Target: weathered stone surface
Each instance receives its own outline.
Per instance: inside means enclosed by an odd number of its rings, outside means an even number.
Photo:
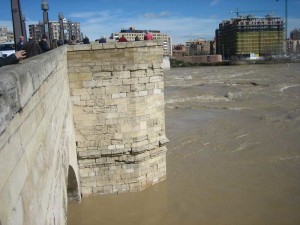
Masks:
[[[78,76],[72,75],[70,82],[71,96],[76,112],[74,116],[76,130],[78,143],[77,148],[79,155],[80,172],[82,180],[82,187],[85,195],[96,193],[104,194],[109,193],[131,191],[138,191],[165,178],[165,167],[166,150],[164,146],[167,141],[165,136],[163,111],[159,108],[164,105],[163,92],[164,87],[159,84],[163,82],[162,65],[162,43],[155,41],[142,41],[138,42],[116,43],[103,44],[103,49],[94,47],[98,44],[92,45],[91,57],[83,53],[82,57],[89,57],[89,61],[85,63],[83,59],[76,57],[77,51],[68,53],[68,65],[69,71],[74,71],[79,61],[83,71],[91,70],[94,76],[73,88],[72,82],[81,82]],[[103,99],[97,111],[95,104],[89,104],[88,99]],[[91,180],[85,183],[85,178],[93,177],[98,181],[101,177],[101,182],[93,183],[93,187],[89,186]],[[105,92],[95,84],[95,80],[102,82]],[[105,180],[105,174],[109,174],[109,178]],[[107,57],[109,62],[102,64]],[[102,159],[110,159],[109,163]],[[130,169],[129,165],[136,165]],[[93,92],[88,91],[93,87]],[[97,161],[88,161],[87,159]]]
[[[165,133],[163,88],[163,76],[161,67],[162,57],[162,44],[157,41],[142,41],[140,42],[116,43],[64,46],[38,56],[23,61],[16,65],[1,67],[0,72],[0,214],[1,223],[6,225],[25,224],[35,225],[48,224],[66,224],[66,216],[67,198],[80,200],[80,195],[119,193],[120,192],[139,191],[166,178],[166,140]]]
[[[59,224],[65,224],[67,195],[66,190],[69,164],[74,168],[78,178],[77,156],[75,150],[75,137],[72,111],[70,103],[69,87],[66,56],[67,51],[66,47],[61,47],[50,52],[24,61],[16,65],[4,67],[0,69],[1,132],[0,139],[0,216],[2,224],[12,225],[19,224],[29,224],[33,225],[50,224],[55,221]],[[81,189],[77,184],[77,195]]]

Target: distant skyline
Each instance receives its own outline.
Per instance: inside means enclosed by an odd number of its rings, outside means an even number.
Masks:
[[[237,0],[154,0],[94,0],[76,1],[66,0],[62,1],[58,0],[48,0],[49,8],[49,17],[50,21],[58,21],[58,12],[63,12],[66,19],[69,19],[75,22],[80,22],[81,26],[81,31],[92,40],[99,39],[102,35],[107,37],[114,32],[118,32],[123,28],[133,27],[137,29],[154,29],[166,33],[172,38],[173,44],[184,43],[188,40],[202,38],[209,40],[213,39],[215,35],[215,30],[222,21],[236,16],[236,14],[230,12],[238,10],[243,14],[252,14],[262,17],[269,13],[274,12],[275,16],[285,17],[285,0],[253,0],[249,1]],[[26,18],[26,25],[35,24],[42,20],[41,0],[31,0],[29,4],[26,0],[20,0],[22,11]],[[288,36],[290,31],[296,28],[300,29],[300,0],[288,0]],[[10,1],[8,0],[1,1],[0,16],[0,26],[7,26],[12,29]]]

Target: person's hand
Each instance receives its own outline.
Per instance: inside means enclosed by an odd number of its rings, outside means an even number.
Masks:
[[[22,50],[15,52],[15,55],[18,60],[22,59],[26,57],[26,53],[25,50]]]

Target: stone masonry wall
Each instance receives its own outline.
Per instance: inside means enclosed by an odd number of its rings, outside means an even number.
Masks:
[[[124,192],[141,190],[164,179],[166,175],[166,149],[165,144],[168,140],[165,136],[164,101],[164,92],[163,71],[162,67],[163,55],[162,43],[157,41],[142,41],[138,42],[114,43],[68,46],[68,64],[70,87],[70,93],[73,104],[73,108],[77,150],[82,194],[87,195],[97,193],[103,194]]]
[[[43,225],[66,224],[68,167],[70,163],[74,171],[78,171],[76,156],[75,134],[73,124],[72,108],[70,104],[69,87],[67,65],[67,47],[61,47],[50,52],[23,61],[19,64],[0,68],[0,117],[1,121],[0,142],[0,225]]]

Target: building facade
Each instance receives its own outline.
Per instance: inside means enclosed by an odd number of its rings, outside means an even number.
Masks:
[[[293,40],[300,40],[300,29],[293,29],[295,30],[291,31],[290,35],[290,39]]]
[[[300,29],[294,29],[290,34],[290,38],[288,42],[287,53],[290,54],[300,54]]]
[[[71,40],[72,35],[74,35],[76,39],[76,40],[81,41],[82,37],[80,29],[80,23],[78,22],[74,22],[64,19],[63,18],[64,34],[64,40]],[[35,24],[29,25],[29,34],[37,41],[41,40],[43,34],[44,28],[43,22],[39,22],[39,24]],[[52,40],[59,40],[60,38],[60,26],[59,22],[55,21],[50,21],[49,24],[50,36]]]
[[[241,16],[237,18],[233,18],[229,20],[226,20],[219,24],[219,29],[216,30],[216,53],[223,55],[223,58],[229,58],[234,55],[240,56],[245,55],[249,55],[250,53],[254,53],[260,56],[264,56],[282,54],[284,51],[285,42],[284,33],[285,26],[283,18],[279,17],[274,17],[270,15],[265,16],[267,17],[261,18],[250,16]]]
[[[196,40],[187,41],[186,43],[186,47],[187,45],[189,50],[189,55],[207,55],[214,54],[214,52],[212,48],[213,46],[212,41],[210,41],[202,39],[198,39]]]
[[[6,27],[0,27],[0,43],[9,42],[13,42],[14,40],[14,33],[12,31],[8,31],[10,30]]]
[[[121,31],[117,33],[113,33],[111,37],[111,38],[116,39],[120,38],[123,34],[128,41],[135,41],[136,35],[139,39],[140,40],[144,40],[144,37],[147,31],[148,30],[136,30],[135,28],[131,27],[128,29],[121,29]],[[164,55],[167,56],[173,55],[172,54],[172,45],[171,38],[167,35],[168,34],[162,33],[158,30],[149,30],[150,33],[152,33],[154,39],[157,40],[162,40],[163,42]]]

